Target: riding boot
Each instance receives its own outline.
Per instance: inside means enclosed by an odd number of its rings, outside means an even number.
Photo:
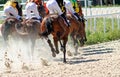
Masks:
[[[82,19],[77,13],[74,13],[74,15],[78,18],[78,22],[79,20],[81,23]]]
[[[61,14],[61,15],[67,24],[69,28],[70,25],[69,22],[67,20],[66,16],[63,14]]]

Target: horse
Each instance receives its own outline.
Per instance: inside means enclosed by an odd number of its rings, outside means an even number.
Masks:
[[[21,24],[21,21],[20,21],[13,17],[10,17],[6,19],[5,20],[2,25],[1,27],[1,31],[4,41],[7,41],[8,40],[8,36],[11,35],[12,35],[12,33],[16,32],[17,33],[25,35],[23,34],[25,34],[24,31],[19,29],[18,31],[18,29]],[[17,4],[18,13],[21,17],[22,15],[22,6]],[[18,6],[19,6],[19,7],[18,8]]]
[[[68,40],[69,30],[69,28],[62,17],[57,15],[58,14],[51,14],[46,16],[45,16],[43,20],[42,21],[40,28],[40,36],[42,36],[47,39],[47,41],[50,47],[52,52],[52,56],[55,57],[57,53],[58,55],[59,52],[58,47],[58,43],[59,41],[61,48],[61,52],[62,50],[64,55],[63,62],[67,63],[66,62],[66,44]],[[52,34],[54,43],[55,49],[54,49],[50,39],[49,40],[48,35],[49,35]]]
[[[22,22],[21,21],[22,26],[24,26],[25,31],[28,31],[26,33],[28,34],[24,36],[22,36],[23,41],[26,43],[27,41],[27,44],[30,39],[31,45],[31,54],[30,57],[31,55],[31,60],[33,60],[34,53],[32,52],[34,52],[34,48],[36,40],[37,39],[41,37],[39,37],[39,33],[40,29],[39,31],[40,25],[41,22],[38,20],[36,19],[38,18],[30,18],[32,19],[27,19]]]
[[[80,42],[81,46],[83,46],[85,41],[87,40],[85,32],[85,25],[81,20],[81,22],[77,20],[74,16],[75,15],[69,14],[66,15],[66,16],[69,21],[70,21],[71,25],[69,29],[70,29],[70,32],[69,33],[72,40],[74,44],[73,45],[75,46],[75,50],[77,54],[77,50],[79,45]]]
[[[80,23],[79,21],[79,25],[82,25],[79,27],[82,27],[78,29],[80,29],[78,32],[78,34],[74,35],[74,33],[73,33],[70,35],[71,37],[74,41],[74,46],[76,44],[78,47],[77,43],[78,44],[80,42],[82,47],[84,44],[84,42],[80,41],[81,36],[81,35],[84,36],[83,41],[87,41],[85,30],[85,21],[87,21],[84,17],[84,15],[82,11],[82,7],[79,2],[78,0],[77,4],[78,2],[79,11],[77,12],[81,19],[82,19]],[[79,42],[78,41],[79,39]]]

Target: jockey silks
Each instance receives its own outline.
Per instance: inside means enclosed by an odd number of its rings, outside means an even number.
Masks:
[[[72,2],[73,7],[78,14],[79,11],[79,7],[77,1],[78,0],[70,0],[71,4]]]

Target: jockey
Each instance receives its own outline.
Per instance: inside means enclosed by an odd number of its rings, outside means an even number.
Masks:
[[[66,9],[67,11],[67,13],[69,13],[73,14],[78,21],[82,21],[82,19],[78,14],[78,12],[77,14],[73,7],[71,2],[69,1],[71,0],[64,0]],[[78,10],[77,9],[77,11],[78,11]]]
[[[47,9],[48,8],[50,14],[58,13],[57,14],[61,16],[62,16],[65,21],[66,22],[68,26],[70,26],[69,22],[68,22],[66,17],[65,14],[65,10],[63,0],[49,0],[46,4]]]
[[[16,0],[9,0],[9,2],[8,0],[4,6],[4,12],[7,17],[7,18],[12,17],[14,17],[19,20],[22,21],[22,19],[20,15],[18,15],[18,11],[16,7],[18,7],[19,4],[18,3]]]
[[[26,15],[26,19],[36,18],[41,21],[41,17],[40,17],[37,7],[37,3],[36,5],[35,0],[28,0],[26,6],[25,7]]]

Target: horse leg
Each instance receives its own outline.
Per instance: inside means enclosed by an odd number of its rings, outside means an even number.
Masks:
[[[56,53],[59,54],[58,45],[58,39],[54,37],[53,40],[54,38],[54,44],[56,49]]]
[[[53,49],[53,44],[52,44],[50,39],[47,39],[47,41],[50,47],[52,52],[52,56],[55,57],[56,56],[55,51],[54,47]]]
[[[78,46],[79,48],[78,43],[79,42],[75,43],[74,48],[75,46],[75,54],[73,55],[77,55],[78,53]]]
[[[34,52],[35,42],[35,38],[32,38],[31,41],[31,60],[35,59],[34,58]]]
[[[71,34],[70,36],[72,41],[73,41],[73,43],[75,50],[75,55],[77,55],[78,51],[77,53],[78,47],[78,41],[75,34]]]
[[[63,47],[64,49],[63,54],[64,54],[64,58],[63,62],[66,63],[66,44],[68,40],[67,36],[63,41]]]
[[[61,44],[61,49],[59,50],[64,51],[64,47],[61,41],[62,40],[59,40],[60,46]]]
[[[64,58],[63,62],[66,63],[66,44],[68,40],[68,38],[67,37],[63,39],[63,45],[60,39],[60,36],[58,35],[59,40],[58,40],[60,43],[61,47],[61,51],[63,51],[64,57]]]
[[[5,42],[5,44],[8,39],[8,36],[10,32],[10,25],[3,25],[2,29],[1,30],[2,35]]]
[[[77,40],[76,36],[74,36],[74,43],[75,51],[75,55],[79,54],[78,53],[78,50],[77,52],[79,45],[78,47],[79,42],[78,44],[78,38]]]

